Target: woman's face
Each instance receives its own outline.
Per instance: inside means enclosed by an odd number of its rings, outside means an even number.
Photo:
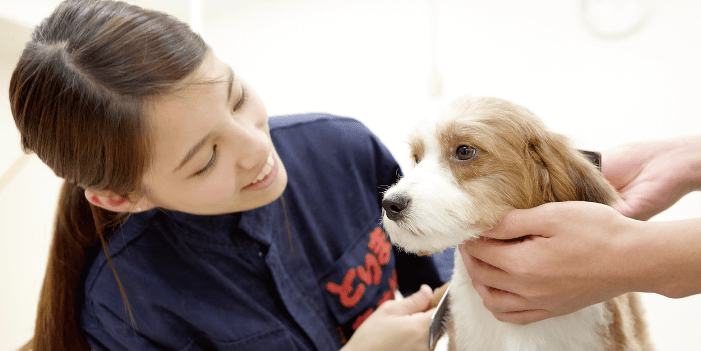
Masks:
[[[149,117],[150,129],[153,133],[152,162],[144,178],[148,201],[154,206],[195,214],[219,214],[243,211],[269,204],[281,195],[287,183],[286,171],[275,150],[270,137],[267,112],[263,103],[251,87],[213,54],[209,54],[195,73],[187,79],[185,87],[150,104],[146,113]]]

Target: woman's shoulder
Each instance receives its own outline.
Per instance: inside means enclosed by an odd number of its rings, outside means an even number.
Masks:
[[[324,113],[311,113],[270,117],[269,122],[272,137],[279,153],[281,148],[293,149],[297,152],[303,151],[308,155],[315,155],[319,156],[326,155],[347,156],[354,155],[366,159],[376,156],[389,157],[385,147],[379,139],[370,129],[357,119]]]
[[[121,302],[121,297],[115,276],[114,268],[122,281],[140,271],[144,271],[153,267],[144,261],[152,257],[158,257],[173,244],[168,242],[174,240],[173,236],[169,235],[173,230],[171,220],[167,219],[166,211],[157,208],[144,212],[131,214],[110,233],[105,248],[96,246],[86,262],[85,277],[83,282],[85,298]]]
[[[106,251],[96,247],[86,264],[85,275],[82,287],[83,307],[81,311],[81,321],[86,328],[103,323],[107,320],[117,323],[129,320],[122,318],[113,319],[110,315],[115,314],[124,317],[124,301],[120,289],[124,289],[134,310],[141,313],[148,310],[148,306],[157,300],[162,301],[169,298],[164,296],[176,296],[178,287],[171,283],[186,280],[194,283],[197,277],[205,279],[195,274],[188,275],[185,273],[197,271],[200,260],[189,259],[194,255],[200,256],[202,250],[188,239],[192,237],[203,237],[203,241],[207,240],[206,234],[211,234],[214,240],[220,239],[210,232],[223,225],[224,220],[231,219],[233,215],[209,216],[195,216],[156,208],[145,212],[133,214],[114,229],[109,238]],[[211,218],[206,221],[197,217]],[[213,223],[220,218],[222,223]]]
[[[390,184],[396,180],[396,174],[399,167],[390,152],[376,135],[360,121],[352,118],[322,113],[310,113],[269,118],[272,139],[277,151],[289,172],[305,179],[316,179],[322,173],[330,177],[342,175],[351,176],[348,170],[353,170],[352,174],[364,177],[371,182],[381,181],[381,184]]]
[[[296,114],[271,117],[269,123],[272,137],[302,139],[299,137],[305,137],[312,140],[316,143],[327,141],[332,143],[345,142],[365,142],[376,139],[375,135],[360,121],[354,118],[322,113],[309,113],[307,114]]]
[[[351,127],[368,130],[363,124],[363,123],[356,119],[350,117],[342,116],[326,113],[318,113],[289,114],[285,115],[273,116],[269,119],[269,123],[271,130],[285,129],[290,128],[306,128],[318,126],[336,127]]]

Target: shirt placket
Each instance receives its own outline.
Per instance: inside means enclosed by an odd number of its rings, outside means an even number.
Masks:
[[[242,217],[241,228],[247,232],[255,239],[269,247],[265,259],[266,264],[270,271],[279,294],[288,312],[312,342],[317,350],[333,350],[337,348],[340,341],[333,338],[338,336],[328,332],[334,325],[326,309],[313,272],[301,248],[295,249],[293,253],[289,239],[292,234],[287,232],[284,222],[280,200]]]

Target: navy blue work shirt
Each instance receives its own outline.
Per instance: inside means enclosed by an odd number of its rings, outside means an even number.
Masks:
[[[320,114],[273,117],[269,121],[274,145],[287,170],[289,181],[282,198],[260,208],[228,215],[204,216],[156,209],[133,215],[111,235],[108,246],[114,265],[126,292],[135,321],[133,326],[104,252],[99,253],[89,266],[84,283],[84,298],[80,312],[80,325],[91,346],[96,350],[338,350],[355,329],[383,302],[394,297],[397,287],[405,295],[418,289],[423,282],[435,288],[442,283],[431,260],[401,253],[393,249],[380,225],[382,190],[396,181],[400,169],[389,152],[369,130],[356,120]]]

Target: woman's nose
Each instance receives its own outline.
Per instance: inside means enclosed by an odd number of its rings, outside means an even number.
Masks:
[[[237,167],[247,170],[250,170],[260,166],[266,160],[271,147],[269,138],[268,138],[266,133],[254,127],[250,126],[241,130],[240,137],[238,141],[238,146],[236,151],[238,153],[237,163]]]

